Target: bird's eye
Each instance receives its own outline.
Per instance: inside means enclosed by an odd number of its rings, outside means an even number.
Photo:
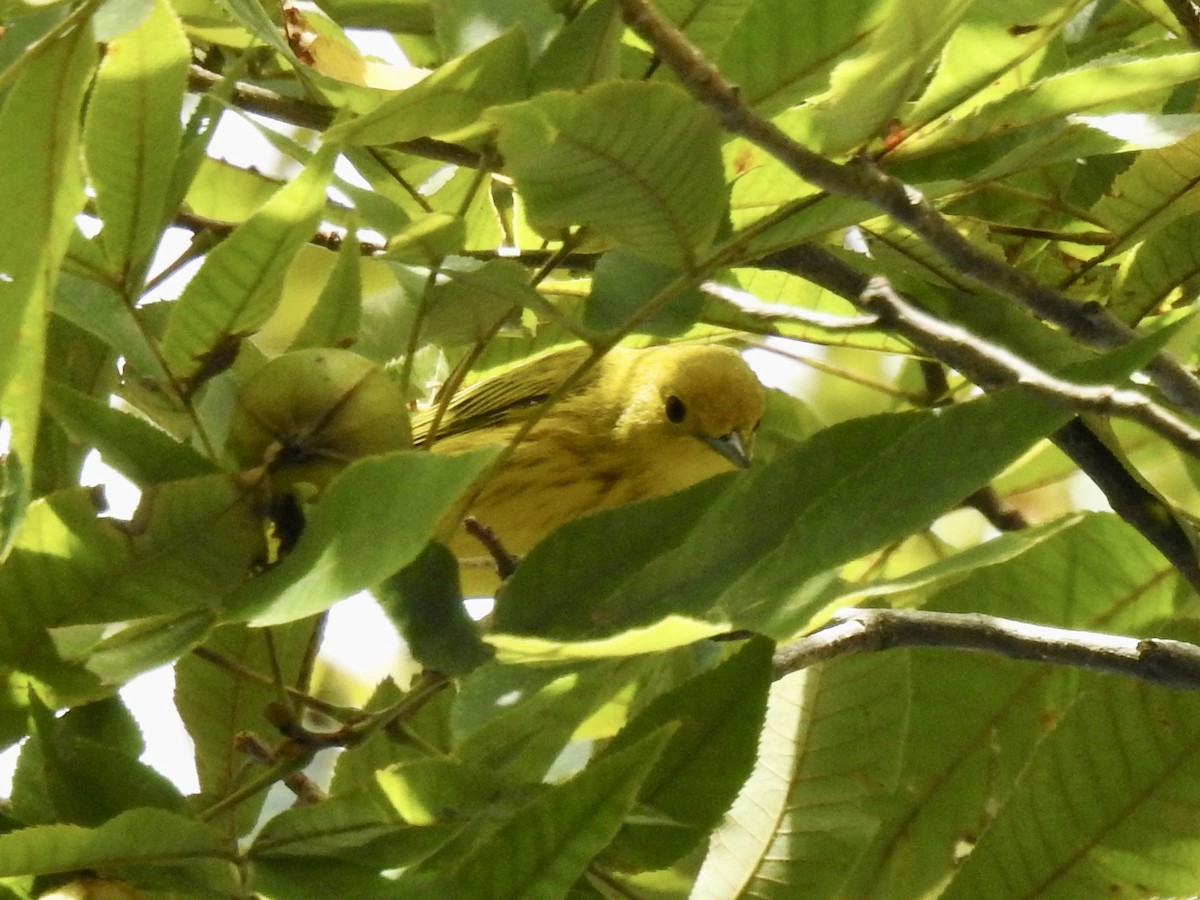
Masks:
[[[667,398],[665,408],[665,413],[669,421],[673,423],[678,424],[682,422],[686,415],[686,409],[684,403],[676,396],[672,395]]]

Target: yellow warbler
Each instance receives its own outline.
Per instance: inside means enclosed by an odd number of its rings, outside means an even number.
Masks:
[[[765,391],[738,353],[720,346],[672,345],[645,349],[616,348],[605,354],[577,385],[549,408],[483,490],[468,512],[494,531],[506,551],[520,556],[560,524],[598,509],[679,490],[716,474],[748,465],[754,430],[764,411]],[[451,400],[433,438],[436,452],[457,452],[509,441],[526,419],[588,356],[588,348],[577,348],[539,358],[463,390]],[[463,563],[463,575],[472,587],[495,586],[494,565],[478,543],[460,528],[450,546]],[[413,428],[417,444],[428,443],[434,410],[417,415]],[[477,566],[491,568],[493,576],[476,577]]]

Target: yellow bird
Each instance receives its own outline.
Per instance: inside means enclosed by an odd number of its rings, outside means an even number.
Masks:
[[[749,465],[754,430],[764,411],[765,390],[737,352],[721,346],[670,345],[645,349],[615,348],[606,353],[573,389],[550,407],[486,486],[468,512],[493,531],[507,552],[522,556],[558,525],[595,510],[677,491],[714,475]],[[579,367],[590,351],[585,346],[538,358],[459,392],[449,404],[436,432],[432,450],[452,453],[510,441],[525,419]],[[477,541],[460,528],[450,546],[463,565],[464,580],[472,590],[495,586],[494,564]],[[414,441],[426,445],[435,410],[421,412],[414,420]],[[481,566],[492,574],[477,577]]]

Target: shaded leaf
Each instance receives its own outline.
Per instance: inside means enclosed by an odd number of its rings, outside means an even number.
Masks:
[[[446,140],[463,140],[481,132],[480,114],[488,107],[513,101],[524,96],[528,53],[526,36],[520,28],[511,28],[487,43],[438,68],[436,72],[412,87],[401,92],[361,117],[326,131],[325,140],[350,144],[371,145],[386,144],[429,136],[438,136]]]
[[[908,660],[904,653],[856,656],[789,675],[772,685],[756,766],[720,828],[715,833],[691,896],[695,900],[746,895],[765,898],[834,897],[852,865],[876,832],[899,773],[908,715]]]
[[[719,155],[720,128],[714,115],[674,86],[608,81],[576,93],[551,92],[528,102],[491,110],[487,116],[499,125],[498,144],[537,229],[550,233],[576,225],[587,225],[637,253],[688,267],[714,238],[726,204]]]
[[[327,486],[308,516],[307,526],[296,548],[280,564],[245,585],[232,600],[232,609],[262,626],[295,620],[324,610],[335,601],[381,581],[416,558],[453,502],[495,453],[488,449],[454,456],[436,456],[410,450],[362,459],[350,465]]]
[[[167,2],[151,3],[148,15],[136,28],[109,42],[89,100],[85,130],[87,166],[96,195],[96,205],[104,225],[101,239],[106,255],[120,273],[138,275],[157,242],[166,216],[172,174],[181,136],[180,114],[191,50],[180,23]],[[120,131],[111,128],[114,121],[123,123]]]
[[[213,359],[230,342],[240,340],[266,321],[278,300],[283,277],[296,251],[312,235],[325,202],[325,191],[336,155],[336,148],[327,147],[314,156],[303,172],[281,189],[253,217],[240,226],[208,255],[204,264],[174,305],[163,339],[162,353],[173,375],[195,389],[204,377],[211,377]]]
[[[12,429],[12,446],[29,472],[33,468],[43,374],[47,316],[59,270],[74,226],[74,217],[85,202],[79,160],[79,114],[86,82],[96,59],[91,29],[84,25],[51,42],[39,56],[23,66],[15,84],[5,93],[0,111],[0,133],[7,136],[0,144],[0,193],[18,214],[0,216],[0,345],[7,349],[0,356],[0,409]]]

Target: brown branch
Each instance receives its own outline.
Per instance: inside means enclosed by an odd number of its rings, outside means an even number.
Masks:
[[[840,165],[805,148],[772,122],[755,113],[742,99],[737,89],[693,44],[646,0],[620,0],[626,21],[673,70],[694,96],[714,110],[727,128],[765,150],[802,178],[827,193],[866,201],[919,236],[954,268],[977,283],[1024,306],[1039,317],[1056,324],[1081,341],[1106,349],[1132,342],[1136,333],[1099,304],[1081,302],[1040,282],[1002,260],[989,255],[960,234],[916,189],[888,175],[864,157]],[[1176,360],[1163,352],[1146,365],[1146,370],[1173,402],[1200,415],[1200,382]]]
[[[961,327],[937,318],[905,300],[881,277],[870,280],[860,300],[863,308],[878,315],[882,324],[890,330],[905,337],[934,357],[969,376],[973,382],[986,389],[1017,385],[1036,395],[1073,410],[1125,418],[1143,425],[1189,455],[1200,458],[1200,431],[1137,390],[1118,388],[1105,384],[1085,384],[1069,381],[1047,373],[1007,349],[995,345]]]
[[[953,613],[900,609],[844,609],[837,614],[833,625],[778,648],[773,658],[776,679],[816,664],[858,653],[909,647],[927,647],[982,652],[1019,660],[1082,668],[1139,679],[1175,688],[1200,690],[1200,646],[1180,641],[1154,638],[1147,639],[1052,627],[974,613]]]
[[[1200,48],[1200,10],[1194,0],[1165,0],[1166,5],[1181,27],[1183,33],[1193,47]]]
[[[1075,418],[1052,436],[1053,442],[1077,464],[1100,488],[1117,514],[1135,529],[1163,555],[1196,590],[1200,592],[1200,568],[1193,536],[1169,506],[1147,489],[1081,420]],[[782,269],[806,279],[860,306],[871,284],[871,279],[826,251],[811,245],[801,245],[769,256],[759,261],[760,266]],[[923,314],[936,327],[953,328],[957,342],[950,341],[943,344],[954,358],[943,360],[980,384],[987,383],[995,372],[975,372],[970,353],[964,353],[961,340],[966,337],[985,358],[984,365],[990,367],[986,351],[992,346],[963,330]],[[937,355],[944,346],[932,336],[925,344],[925,334],[913,327],[909,333],[910,340]]]
[[[239,82],[234,85],[230,102],[241,110],[317,131],[323,131],[332,124],[335,110],[301,99],[288,97],[255,85]],[[481,168],[484,164],[483,158],[479,153],[458,145],[430,138],[420,138],[387,145],[390,149],[469,168]],[[193,63],[189,73],[189,90],[199,93],[207,92],[222,83],[222,77]]]

